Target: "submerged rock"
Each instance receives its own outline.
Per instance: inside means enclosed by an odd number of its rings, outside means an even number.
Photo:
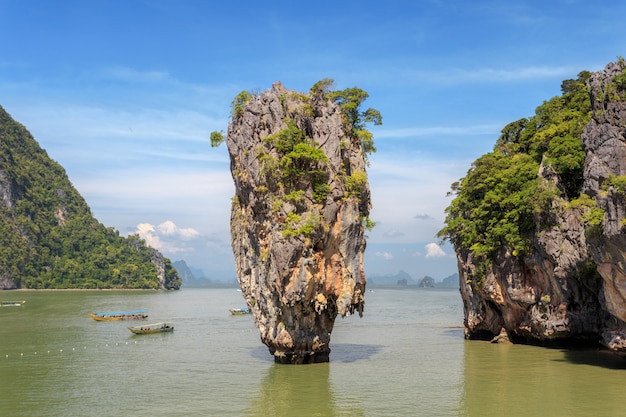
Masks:
[[[308,363],[329,361],[329,344],[335,318],[363,312],[366,279],[363,267],[363,254],[366,246],[364,234],[371,205],[363,143],[355,133],[358,123],[348,117],[340,104],[328,98],[327,92],[321,89],[305,94],[289,91],[276,82],[271,89],[257,95],[242,93],[233,101],[233,115],[226,137],[231,163],[231,171],[236,189],[231,212],[231,241],[238,279],[243,295],[254,316],[262,340],[279,363]]]

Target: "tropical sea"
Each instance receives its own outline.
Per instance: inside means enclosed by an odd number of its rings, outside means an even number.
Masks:
[[[464,341],[462,326],[462,304],[458,290],[377,288],[367,292],[364,317],[338,318],[332,334],[330,363],[299,366],[275,364],[260,339],[251,316],[232,316],[227,309],[245,306],[241,294],[235,288],[185,289],[176,292],[136,291],[0,291],[0,300],[27,300],[22,307],[0,307],[0,414],[4,417],[21,416],[351,416],[553,416],[626,416],[622,393],[626,383],[626,360],[598,350],[565,350],[516,345],[499,345],[478,341]],[[97,322],[86,316],[89,312],[149,309],[149,321],[174,321],[174,333],[133,336],[127,327],[138,322]]]

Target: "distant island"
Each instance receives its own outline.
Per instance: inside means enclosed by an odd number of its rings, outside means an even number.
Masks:
[[[400,270],[396,274],[376,275],[368,275],[368,287],[393,286],[397,287],[418,288],[459,288],[459,277],[458,273],[453,274],[444,278],[440,281],[438,281],[434,278],[429,276],[425,276],[420,279],[414,279],[411,275],[404,271]]]
[[[126,237],[120,236],[118,230],[103,225],[95,218],[85,200],[73,186],[63,168],[49,157],[23,125],[13,120],[4,109],[0,106],[0,289],[146,289],[179,289],[181,279],[169,260],[158,251],[150,247],[136,235]]]

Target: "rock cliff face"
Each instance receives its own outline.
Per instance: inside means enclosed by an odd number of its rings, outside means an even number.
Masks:
[[[146,288],[179,289],[180,279],[169,260],[156,250],[148,247],[136,236],[125,238],[112,228],[107,228],[95,219],[85,201],[71,183],[63,168],[49,157],[27,130],[0,107],[0,289],[35,288]]]
[[[472,281],[478,263],[467,248],[456,248],[460,275],[461,290],[465,312],[465,331],[468,338],[490,338],[500,334],[503,328],[513,341],[547,344],[554,342],[576,343],[581,342],[600,343],[617,352],[626,352],[626,269],[625,190],[606,180],[626,175],[626,103],[623,86],[617,78],[624,73],[626,65],[622,61],[608,65],[603,71],[592,74],[587,84],[591,99],[592,118],[585,128],[581,138],[586,155],[584,168],[582,193],[588,194],[603,212],[602,224],[591,228],[585,214],[587,209],[573,206],[563,199],[553,202],[549,221],[537,219],[533,254],[520,259],[514,256],[503,246],[489,267],[481,286]],[[550,168],[542,164],[539,176],[558,185],[558,180]]]
[[[330,337],[336,317],[363,311],[366,280],[363,267],[363,253],[365,248],[364,225],[370,211],[370,195],[365,172],[366,164],[360,142],[347,132],[345,115],[338,104],[325,98],[324,94],[303,94],[286,90],[281,83],[275,83],[272,88],[258,95],[248,97],[235,106],[226,139],[231,161],[231,171],[237,190],[232,202],[231,225],[231,240],[239,283],[246,301],[251,309],[263,343],[267,345],[276,362],[297,364],[329,361]]]

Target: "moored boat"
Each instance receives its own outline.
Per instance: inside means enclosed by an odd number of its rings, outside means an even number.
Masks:
[[[244,308],[240,308],[232,309],[229,310],[232,315],[240,315],[251,314],[251,310],[249,308],[245,307]]]
[[[129,320],[142,320],[147,318],[148,314],[147,310],[136,310],[132,311],[106,312],[91,313],[87,316],[97,321],[106,321]]]
[[[0,307],[7,307],[18,306],[22,306],[26,301],[22,300],[24,301],[0,301]]]
[[[148,334],[169,332],[173,332],[174,327],[172,322],[160,322],[130,327],[127,328],[133,333],[136,334]]]

